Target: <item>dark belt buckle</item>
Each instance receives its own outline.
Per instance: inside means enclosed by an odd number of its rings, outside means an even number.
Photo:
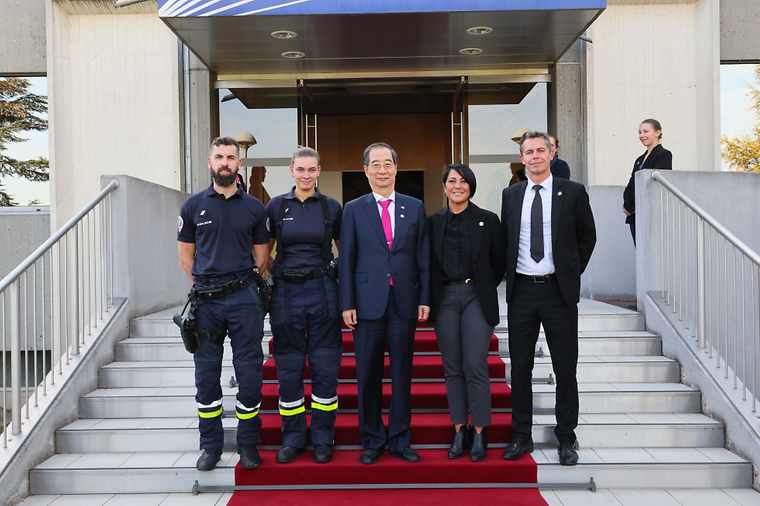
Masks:
[[[543,276],[535,275],[531,277],[533,277],[533,281],[534,283],[543,284],[547,283],[548,277],[549,276]]]

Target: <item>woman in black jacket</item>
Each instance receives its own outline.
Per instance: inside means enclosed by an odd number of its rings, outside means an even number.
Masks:
[[[626,216],[626,221],[630,226],[632,236],[635,246],[636,242],[635,215],[635,176],[636,172],[642,169],[659,169],[672,170],[672,153],[663,147],[660,143],[662,136],[662,128],[659,122],[653,119],[646,119],[640,124],[639,131],[639,136],[641,143],[648,149],[645,153],[636,159],[629,182],[624,191],[623,196],[623,210]]]
[[[487,428],[491,421],[491,395],[488,371],[488,350],[494,328],[499,322],[497,288],[503,277],[506,266],[506,246],[502,228],[496,214],[478,207],[470,201],[476,190],[476,179],[471,169],[463,164],[449,165],[443,177],[444,188],[449,205],[428,218],[431,241],[431,282],[432,302],[429,320],[433,321],[445,371],[445,377],[450,415],[456,434],[448,454],[449,459],[459,459],[470,445],[468,420],[471,416],[475,432],[472,438],[471,461],[476,462],[485,459],[487,451]]]

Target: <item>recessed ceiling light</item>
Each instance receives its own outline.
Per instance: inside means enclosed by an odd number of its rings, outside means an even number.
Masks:
[[[474,27],[467,29],[467,33],[469,34],[476,35],[482,35],[489,34],[493,32],[493,30],[491,27],[483,26],[476,26],[478,27]]]
[[[282,56],[286,58],[295,59],[301,58],[305,57],[305,53],[298,51],[288,51],[283,53],[282,52]]]
[[[297,33],[292,31],[284,30],[279,30],[271,33],[271,37],[278,39],[291,39],[297,37]]]
[[[480,48],[464,48],[459,50],[459,53],[465,55],[474,55],[482,53],[484,51]]]

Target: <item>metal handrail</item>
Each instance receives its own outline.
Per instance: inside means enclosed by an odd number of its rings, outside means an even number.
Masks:
[[[119,187],[119,182],[113,179],[97,196],[78,213],[23,261],[4,278],[0,282],[0,292],[4,291],[8,286],[19,278],[21,274],[34,264],[38,260],[57,242],[69,231],[90,211],[110,193]]]
[[[660,172],[655,171],[650,176],[668,191],[660,194],[660,228],[662,282],[661,295],[665,302],[684,324],[687,332],[693,332],[698,348],[705,349],[708,360],[716,359],[716,369],[724,369],[725,380],[729,379],[729,370],[733,370],[733,389],[738,391],[740,381],[742,401],[746,401],[748,392],[752,398],[751,412],[755,414],[758,395],[758,367],[760,347],[760,329],[756,326],[760,318],[760,306],[756,303],[760,296],[760,256],[735,235],[665,178]]]
[[[30,403],[37,408],[40,395],[46,396],[48,384],[52,389],[56,383],[56,376],[63,375],[73,356],[78,355],[99,322],[107,322],[113,302],[113,249],[111,193],[120,186],[117,180],[112,180],[98,195],[5,277],[0,283],[0,362],[3,371],[7,371],[6,341],[10,342],[11,435],[21,434],[22,406],[26,407],[25,418],[30,419]],[[7,401],[6,374],[2,379],[2,448],[8,447]],[[25,395],[22,405],[22,385]]]
[[[718,232],[721,234],[741,252],[754,262],[760,265],[760,255],[748,246],[702,208],[682,192],[664,177],[658,170],[651,174],[652,179],[658,181],[692,210],[703,219]]]

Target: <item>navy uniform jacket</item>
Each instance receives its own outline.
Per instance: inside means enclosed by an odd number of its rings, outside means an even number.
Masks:
[[[371,192],[344,205],[340,237],[339,274],[340,310],[357,309],[357,319],[379,319],[385,314],[390,288],[389,276],[393,276],[393,290],[399,315],[406,320],[416,319],[419,305],[430,306],[430,244],[424,204],[417,199],[396,192],[395,211],[395,228],[392,249],[388,249],[378,206]]]
[[[595,224],[587,193],[583,185],[569,180],[554,178],[553,185],[551,220],[551,233],[554,263],[557,281],[565,303],[569,306],[579,303],[580,285],[580,276],[588,264],[596,242]],[[532,183],[528,180],[516,184],[503,190],[501,218],[507,245],[507,304],[511,299],[517,264],[521,216],[524,197],[527,186]]]
[[[560,159],[556,156],[551,160],[550,165],[550,170],[553,177],[558,178],[570,179],[571,173],[568,164],[564,160]]]

